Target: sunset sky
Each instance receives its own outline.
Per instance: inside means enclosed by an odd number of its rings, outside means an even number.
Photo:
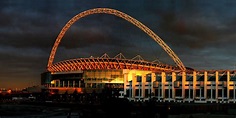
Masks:
[[[62,27],[74,16],[79,13],[92,8],[105,7],[115,9],[123,12],[138,20],[148,27],[164,40],[183,62],[185,66],[197,69],[211,70],[216,69],[232,70],[236,68],[236,1],[234,0],[146,0],[54,0],[0,0],[0,88],[22,88],[40,84],[40,74],[45,71],[49,55],[54,42]],[[139,54],[146,60],[151,61],[158,59],[164,63],[174,65],[173,61],[160,46],[141,30],[130,23],[118,17],[105,14],[95,14],[83,18],[73,24],[63,38],[58,48],[54,62],[61,61],[67,59],[93,56],[97,57],[107,53],[111,58],[121,52],[128,58],[132,58]]]

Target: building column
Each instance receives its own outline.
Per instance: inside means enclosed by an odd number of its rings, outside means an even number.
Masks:
[[[128,73],[124,73],[124,95],[128,94],[126,93],[127,91],[126,92],[128,81],[129,83],[128,78]],[[131,85],[130,84],[130,86],[131,86]]]
[[[176,73],[174,72],[172,72],[172,88],[171,86],[172,92],[172,99],[176,100],[175,99],[175,92],[174,83],[176,80]]]
[[[208,74],[206,70],[204,73],[204,97],[206,101],[207,95],[207,84]]]
[[[142,97],[140,98],[145,98],[145,88],[146,78],[146,74],[142,73],[141,78],[142,76],[141,82],[141,86],[140,84],[141,88],[140,86],[142,92],[141,93],[143,94],[139,95]]]
[[[137,83],[137,78],[135,74],[133,72],[132,74],[132,98],[135,98],[135,86]]]
[[[151,96],[153,92],[155,95],[155,88],[153,86],[154,81],[156,81],[156,75],[157,74],[153,73],[151,75]],[[159,86],[158,84],[158,88],[159,90]]]
[[[164,72],[161,73],[162,81],[162,98],[165,98],[165,91],[166,77],[166,73]]]
[[[128,94],[127,93],[127,91],[126,90],[130,88],[127,88],[128,83],[129,83],[128,79],[128,75],[129,73],[128,69],[124,69],[123,71],[124,79],[124,95]],[[130,86],[131,86],[131,85],[130,84]]]
[[[196,85],[197,75],[195,70],[193,73],[193,99],[195,99],[196,95]]]
[[[227,99],[229,99],[229,95],[230,83],[230,73],[231,72],[227,71]]]
[[[182,78],[182,98],[185,99],[185,90],[186,76],[186,72],[182,72],[182,76],[181,74]],[[190,89],[189,87],[189,91],[190,93]],[[190,81],[189,84],[190,86]],[[189,93],[189,95],[190,95],[190,94]]]

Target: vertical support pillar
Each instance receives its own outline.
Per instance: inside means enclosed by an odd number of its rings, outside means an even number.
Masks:
[[[145,85],[146,81],[146,74],[142,73],[141,78],[142,76],[141,85],[141,91],[142,91],[140,96],[142,97],[140,98],[145,98],[145,87],[146,83]]]
[[[182,98],[185,99],[185,90],[186,76],[186,72],[182,72]],[[189,82],[189,84],[190,84],[190,83]],[[189,88],[189,90],[190,90],[190,89]],[[189,93],[189,95],[190,95],[190,94]]]
[[[204,73],[204,96],[205,100],[207,96],[207,84],[208,74],[206,70]]]
[[[162,83],[162,98],[165,98],[165,91],[166,77],[166,73],[164,72],[161,73]]]
[[[127,88],[128,82],[129,84],[128,77],[128,73],[129,73],[128,69],[124,69],[123,71],[124,79],[124,86],[123,84],[124,88],[124,95],[128,94],[127,93],[127,89],[130,89],[128,88]],[[130,84],[130,86],[131,86],[131,85]]]
[[[229,95],[230,83],[230,73],[231,72],[227,71],[227,98],[229,101]]]
[[[135,85],[137,84],[137,78],[135,74],[136,73],[132,73],[132,98],[135,98],[135,87],[136,89]]]
[[[156,81],[156,75],[157,74],[153,73],[151,75],[151,94],[154,93],[155,93],[155,88],[153,86],[154,81]],[[158,87],[159,89],[159,86]]]
[[[215,95],[215,98],[218,103],[218,93],[219,85],[218,87],[219,83],[219,72],[217,70],[215,74],[216,74],[215,77],[216,75],[216,80],[215,85],[216,83],[215,88],[215,93],[216,91]]]
[[[193,99],[195,99],[196,95],[196,85],[197,75],[195,70],[193,73]]]
[[[172,72],[172,88],[171,86],[172,92],[172,99],[176,100],[175,99],[175,92],[174,83],[176,80],[176,73],[174,72]]]

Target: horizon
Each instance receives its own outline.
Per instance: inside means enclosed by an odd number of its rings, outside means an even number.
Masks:
[[[143,0],[139,0],[135,2],[127,1],[71,1],[69,2],[60,0],[56,2],[51,0],[49,1],[45,0],[39,2],[27,0],[23,2],[17,1],[0,1],[0,15],[1,13],[0,24],[0,55],[1,72],[0,79],[0,88],[23,88],[35,85],[40,85],[40,74],[46,70],[48,59],[55,40],[63,27],[72,17],[86,10],[94,8],[103,7],[115,9],[125,13],[136,19],[148,27],[162,39],[178,56],[185,66],[199,70],[235,70],[236,66],[236,62],[234,47],[236,35],[235,36],[236,17],[234,14],[236,11],[236,1],[229,1],[217,0],[213,2],[201,0],[197,1],[184,1],[162,0],[147,2]],[[163,49],[158,44],[142,31],[128,22],[118,17],[105,14],[95,14],[81,19],[71,26],[63,38],[57,50],[54,63],[67,59],[93,56],[95,57],[100,56],[105,53],[112,57],[121,52],[126,58],[131,58],[137,55],[141,55],[147,61],[158,59],[162,62],[167,64],[174,65],[173,61]],[[122,2],[127,4],[121,4]]]

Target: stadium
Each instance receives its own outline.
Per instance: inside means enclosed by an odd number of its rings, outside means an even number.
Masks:
[[[110,88],[113,94],[115,94],[120,98],[126,98],[131,101],[147,101],[151,99],[154,99],[159,102],[183,102],[206,103],[208,102],[213,103],[235,103],[236,99],[236,84],[235,86],[236,80],[235,71],[225,70],[196,70],[185,67],[181,60],[178,57],[163,40],[147,27],[137,20],[126,14],[115,9],[103,8],[95,8],[80,13],[73,17],[62,29],[57,38],[51,51],[46,70],[48,70],[41,74],[41,84],[44,86],[43,91],[48,91],[51,93],[63,94],[66,92],[69,94],[76,92],[81,94],[86,93],[93,93],[91,92],[101,93],[106,88]],[[108,14],[117,16],[126,20],[142,30],[161,46],[166,53],[172,58],[176,65],[164,64],[157,61],[150,62],[145,60],[139,55],[136,56],[130,59],[126,58],[122,53],[117,54],[116,56],[112,57],[105,53],[99,57],[88,57],[65,60],[54,63],[54,58],[59,44],[64,35],[71,25],[81,18],[85,17],[93,14]]]

